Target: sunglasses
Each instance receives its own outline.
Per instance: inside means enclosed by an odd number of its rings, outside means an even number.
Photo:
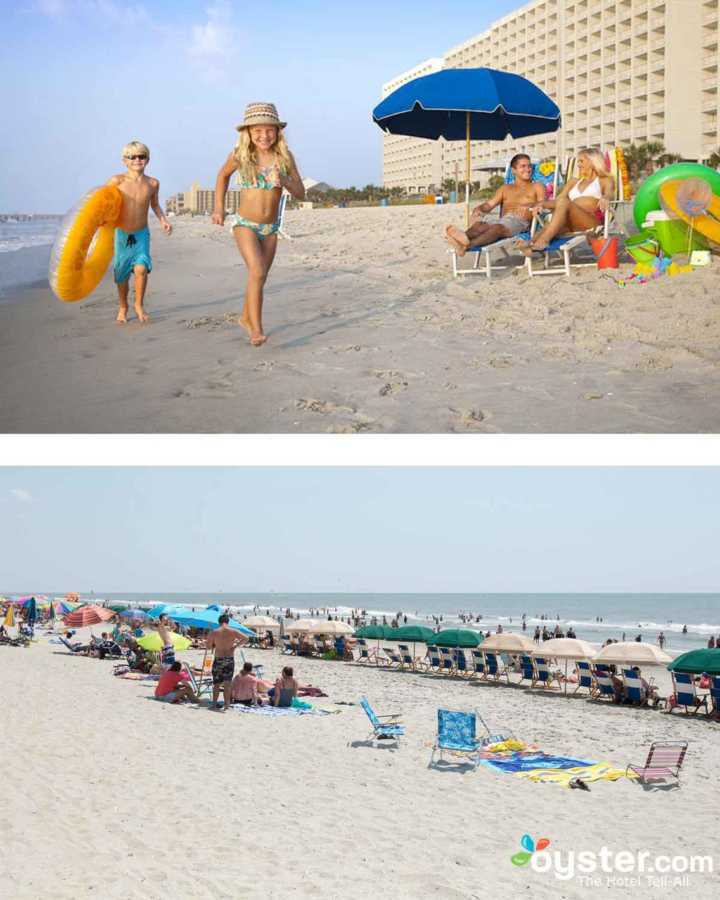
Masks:
[[[127,159],[132,161],[139,160],[145,160],[148,158],[146,154],[139,154],[137,155],[132,155],[125,157]]]

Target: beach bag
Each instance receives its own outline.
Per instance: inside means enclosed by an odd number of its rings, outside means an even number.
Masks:
[[[589,241],[593,254],[596,258],[598,270],[607,268],[614,269],[618,269],[618,238],[614,236],[606,238],[590,238]]]

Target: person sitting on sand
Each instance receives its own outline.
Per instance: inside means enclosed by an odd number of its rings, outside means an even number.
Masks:
[[[294,676],[294,671],[292,667],[287,666],[283,668],[281,676],[276,680],[275,685],[269,693],[269,695],[275,707],[290,707],[292,704],[292,699],[298,695],[298,684]]]
[[[577,155],[578,177],[570,179],[555,200],[544,200],[532,209],[533,213],[546,209],[554,211],[550,220],[531,241],[518,243],[519,249],[527,256],[537,253],[544,253],[547,246],[557,236],[572,232],[585,232],[595,228],[602,223],[609,206],[615,195],[615,182],[605,167],[605,158],[597,149],[584,149]]]
[[[155,691],[155,698],[165,702],[176,703],[186,700],[193,702],[198,702],[198,698],[190,686],[188,673],[183,671],[180,661],[175,661],[169,668],[160,675]]]
[[[239,323],[247,331],[252,346],[260,346],[267,340],[262,324],[263,288],[273,262],[277,245],[278,211],[283,188],[299,201],[305,198],[305,189],[293,156],[286,143],[283,131],[287,123],[280,121],[275,105],[271,103],[250,103],[246,108],[243,122],[237,126],[240,136],[237,143],[218,173],[215,194],[215,205],[211,222],[223,227],[225,218],[225,198],[231,176],[237,171],[241,196],[238,214],[232,217],[233,236],[248,270],[245,300]]]
[[[515,179],[515,184],[503,184],[489,200],[482,203],[472,210],[470,226],[466,232],[452,225],[448,225],[445,230],[446,238],[460,257],[470,248],[488,245],[498,240],[514,236],[529,229],[532,218],[531,208],[536,208],[544,201],[545,195],[544,185],[532,181],[532,164],[529,156],[521,153],[514,156],[509,164]],[[502,206],[502,214],[492,217],[484,217],[498,206]]]
[[[264,686],[263,682],[253,674],[253,664],[250,662],[245,662],[241,671],[232,681],[232,700],[246,706],[261,706],[263,702],[259,695]]]
[[[107,184],[118,188],[122,195],[122,207],[115,229],[115,254],[113,262],[114,278],[118,290],[119,308],[116,321],[123,324],[127,321],[129,284],[130,275],[134,274],[135,300],[134,307],[138,320],[143,323],[150,320],[143,306],[148,274],[152,271],[152,261],[150,255],[150,235],[148,227],[148,211],[151,206],[167,235],[171,234],[173,228],[159,205],[159,181],[144,174],[149,161],[150,152],[146,145],[138,141],[132,141],[123,147],[122,160],[128,171],[111,177]]]

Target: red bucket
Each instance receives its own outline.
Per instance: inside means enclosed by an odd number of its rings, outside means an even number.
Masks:
[[[597,262],[597,267],[601,269],[605,268],[618,269],[618,238],[614,236],[606,238],[593,238],[589,240],[590,245]]]

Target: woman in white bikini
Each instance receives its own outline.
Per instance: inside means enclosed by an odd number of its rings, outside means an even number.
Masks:
[[[238,322],[247,330],[252,346],[261,346],[266,340],[262,326],[263,288],[275,255],[278,229],[277,216],[283,187],[298,200],[304,199],[305,191],[296,164],[283,135],[286,123],[280,121],[274,103],[252,103],[247,106],[243,123],[237,126],[240,136],[235,147],[218,173],[212,222],[217,225],[224,226],[225,212],[225,198],[231,176],[237,171],[241,193],[239,214],[233,216],[232,227],[236,243],[248,269],[248,277],[244,306]]]
[[[604,157],[599,151],[592,149],[584,149],[577,155],[578,177],[569,180],[555,200],[548,200],[531,208],[531,212],[538,212],[543,209],[553,209],[553,214],[549,223],[529,242],[521,242],[518,246],[526,256],[536,252],[544,252],[546,247],[556,236],[577,231],[588,231],[602,224],[604,216],[615,194],[614,180],[605,167]]]

